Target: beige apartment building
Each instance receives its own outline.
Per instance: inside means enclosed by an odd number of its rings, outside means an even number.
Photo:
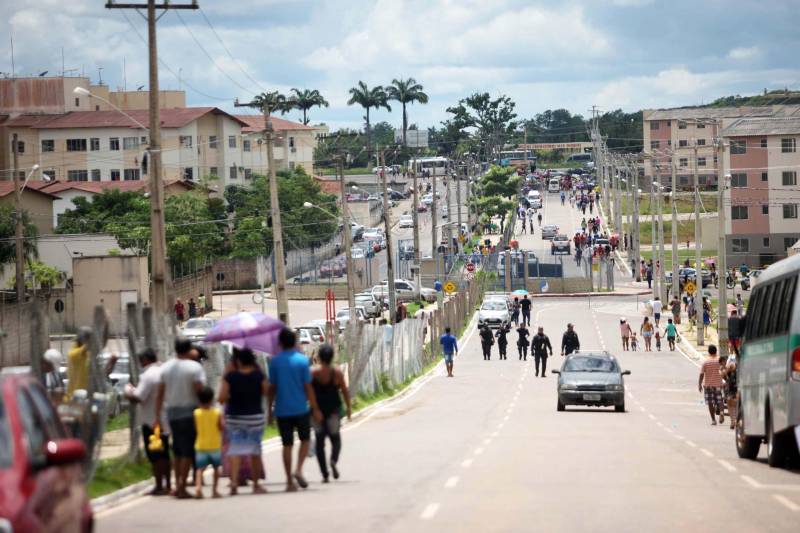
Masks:
[[[700,189],[715,188],[717,181],[717,157],[714,143],[724,122],[749,117],[783,117],[800,116],[800,106],[776,105],[772,106],[705,108],[694,107],[669,109],[643,110],[643,150],[647,155],[644,161],[645,176],[655,176],[663,185],[671,185],[671,165],[673,153],[677,167],[678,188],[692,188],[694,184],[694,173],[698,174]]]
[[[88,78],[60,78],[23,78],[0,80],[0,137],[3,141],[0,159],[0,179],[10,179],[13,153],[11,140],[16,133],[18,137],[18,167],[21,173],[40,165],[31,180],[88,181],[130,181],[144,179],[147,168],[145,155],[148,143],[148,91],[109,91],[107,86],[91,85]],[[218,176],[221,186],[246,182],[254,173],[267,174],[267,153],[262,140],[263,117],[259,115],[234,116],[216,107],[186,107],[183,91],[164,91],[160,94],[162,130],[162,179],[197,181],[206,176]],[[300,165],[313,172],[313,152],[317,142],[314,128],[275,117],[273,123],[278,137],[275,147],[276,169],[291,168]],[[81,87],[123,109],[124,114],[98,98],[76,95],[73,90]]]

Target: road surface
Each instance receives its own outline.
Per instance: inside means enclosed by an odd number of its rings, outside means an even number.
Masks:
[[[455,365],[455,378],[445,378],[441,364],[409,394],[345,428],[340,481],[322,485],[316,464],[308,461],[304,470],[312,485],[303,494],[282,493],[284,479],[277,448],[265,449],[270,494],[262,496],[243,495],[219,500],[190,501],[145,497],[98,516],[98,531],[118,533],[148,531],[337,531],[359,532],[524,531],[796,531],[800,513],[800,479],[795,473],[766,466],[763,453],[758,461],[738,460],[728,424],[711,427],[697,387],[697,365],[679,353],[621,352],[617,320],[624,315],[638,325],[641,312],[634,297],[563,298],[535,299],[534,326],[542,324],[557,349],[566,321],[574,322],[583,348],[609,349],[632,374],[627,379],[627,412],[573,408],[556,412],[556,376],[533,377],[533,361],[522,362],[511,352],[507,361],[483,361],[477,336],[469,330]],[[561,364],[558,355],[550,363]]]

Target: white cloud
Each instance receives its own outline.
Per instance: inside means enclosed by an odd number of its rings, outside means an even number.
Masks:
[[[761,52],[758,46],[753,46],[751,47],[737,47],[732,49],[728,54],[728,58],[734,60],[750,60],[755,58],[759,56]]]

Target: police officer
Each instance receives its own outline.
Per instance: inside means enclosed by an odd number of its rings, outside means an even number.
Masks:
[[[539,376],[540,363],[541,361],[541,377],[546,377],[546,363],[549,350],[549,355],[552,355],[552,347],[548,336],[544,334],[543,327],[539,325],[537,333],[533,338],[532,343],[532,347],[535,363],[535,368],[536,376]]]
[[[563,356],[568,355],[580,349],[580,344],[578,336],[574,329],[573,324],[569,323],[567,326],[567,331],[562,335],[561,355]]]

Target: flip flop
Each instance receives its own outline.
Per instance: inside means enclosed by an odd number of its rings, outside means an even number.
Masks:
[[[306,489],[308,486],[308,484],[304,477],[300,474],[295,473],[293,476],[297,483],[301,488]]]

